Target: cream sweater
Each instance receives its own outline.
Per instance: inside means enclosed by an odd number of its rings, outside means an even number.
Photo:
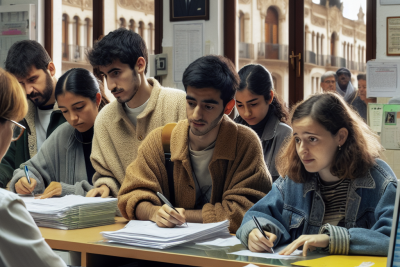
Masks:
[[[135,127],[128,117],[121,103],[114,101],[102,109],[96,119],[94,127],[94,134],[92,146],[91,161],[96,172],[93,177],[94,188],[99,187],[104,184],[110,188],[110,195],[116,197],[118,193],[125,176],[126,168],[136,159],[139,146],[149,133],[153,130],[168,123],[186,119],[186,95],[184,91],[170,88],[164,88],[153,78],[149,78],[148,81],[153,87],[148,104],[145,109],[137,118],[137,126]]]

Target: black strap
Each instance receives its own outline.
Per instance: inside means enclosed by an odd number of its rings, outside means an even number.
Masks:
[[[173,172],[174,164],[171,160],[171,153],[164,153],[165,155],[165,165],[167,172],[168,179],[169,195],[169,200],[174,207],[175,205],[175,196],[174,187]]]

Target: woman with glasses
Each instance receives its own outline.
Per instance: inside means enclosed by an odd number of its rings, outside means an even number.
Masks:
[[[284,140],[291,135],[292,131],[291,127],[286,124],[288,116],[288,111],[275,92],[273,86],[273,81],[270,73],[263,65],[250,64],[245,66],[239,71],[240,81],[240,86],[235,95],[236,105],[239,115],[235,120],[238,123],[248,126],[254,130],[261,140],[265,162],[274,182],[279,176],[275,166],[275,159]]]
[[[26,209],[22,200],[15,194],[0,188],[0,266],[34,266],[55,267],[66,266],[64,262],[55,254],[43,239],[39,230],[29,213]],[[26,115],[28,108],[25,92],[21,87],[14,76],[0,68],[0,160],[3,158],[11,142],[17,140],[23,133],[24,127],[16,122],[22,120]]]
[[[42,194],[40,198],[47,198],[55,196],[63,196],[69,194],[73,194],[85,196],[87,192],[93,188],[92,183],[92,177],[95,172],[90,160],[91,148],[92,148],[93,128],[96,117],[100,109],[109,101],[101,95],[98,80],[87,69],[76,68],[68,71],[58,80],[55,91],[55,96],[59,108],[63,114],[67,122],[57,128],[43,144],[38,153],[28,161],[23,164],[28,167],[31,183],[29,183],[23,168],[15,170],[13,177],[10,183],[10,190],[22,194]]]

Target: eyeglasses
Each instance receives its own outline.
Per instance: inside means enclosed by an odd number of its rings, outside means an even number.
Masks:
[[[327,84],[333,84],[337,82],[335,81],[329,80],[327,80],[325,81],[323,82]]]
[[[6,118],[2,118],[13,123],[12,126],[13,133],[12,140],[12,141],[16,141],[22,136],[25,129],[26,129],[25,126],[22,125],[12,120]]]

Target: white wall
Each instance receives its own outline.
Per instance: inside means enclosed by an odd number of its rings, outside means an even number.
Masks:
[[[377,35],[377,39],[376,58],[379,59],[387,59],[400,61],[400,57],[386,56],[386,36],[387,32],[386,27],[386,18],[389,17],[395,16],[399,16],[400,12],[400,5],[387,5],[381,6],[380,4],[380,0],[376,0],[377,2],[377,27],[376,31]]]
[[[205,21],[205,25],[204,32],[205,43],[211,42],[213,49],[213,54],[222,55],[224,54],[223,47],[223,0],[211,0],[210,3],[210,20]],[[173,48],[172,50],[173,42],[173,28],[174,22],[170,22],[170,17],[169,0],[163,0],[163,41],[162,39],[163,53],[168,53],[168,75],[163,76],[163,85],[171,87],[179,88],[183,89],[183,85],[181,83],[177,84],[174,83],[174,79],[173,66],[172,62],[173,60]],[[199,22],[197,21],[188,21],[188,23]]]

